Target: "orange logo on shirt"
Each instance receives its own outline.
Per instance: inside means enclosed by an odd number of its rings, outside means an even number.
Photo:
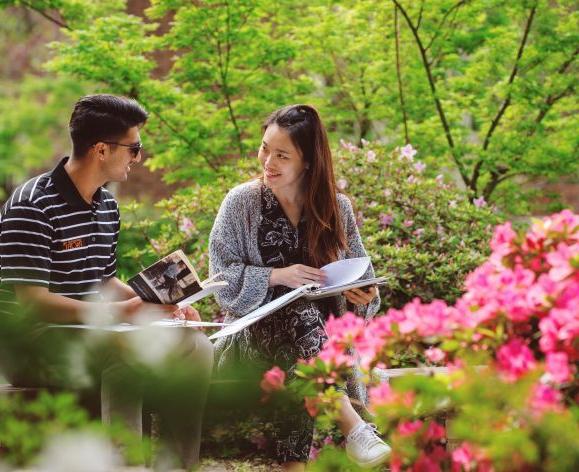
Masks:
[[[78,248],[83,247],[83,240],[81,239],[77,239],[73,240],[65,241],[63,243],[63,249],[65,250],[69,250]]]

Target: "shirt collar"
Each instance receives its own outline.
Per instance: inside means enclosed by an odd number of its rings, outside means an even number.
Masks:
[[[51,174],[51,177],[58,192],[60,193],[67,203],[74,207],[86,209],[90,209],[94,205],[99,206],[102,200],[102,188],[99,187],[93,196],[93,205],[87,203],[80,194],[77,188],[64,167],[69,158],[68,156],[63,158],[53,170]]]

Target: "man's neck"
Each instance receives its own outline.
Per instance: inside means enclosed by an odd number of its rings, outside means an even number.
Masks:
[[[88,161],[83,161],[72,157],[69,158],[64,167],[67,173],[77,189],[82,198],[89,204],[92,204],[93,196],[98,188],[105,184],[98,170],[92,168]]]

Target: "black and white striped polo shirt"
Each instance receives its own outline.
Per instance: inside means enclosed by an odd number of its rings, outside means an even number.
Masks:
[[[0,213],[0,290],[4,291],[3,299],[10,304],[15,302],[6,292],[12,292],[11,286],[17,284],[37,285],[47,287],[50,292],[77,299],[99,293],[99,285],[116,274],[116,249],[120,225],[118,205],[112,194],[102,186],[94,195],[92,204],[88,204],[81,196],[64,168],[68,158],[64,157],[54,170],[31,179],[16,189],[5,204]],[[0,308],[5,312],[9,307],[4,302]]]

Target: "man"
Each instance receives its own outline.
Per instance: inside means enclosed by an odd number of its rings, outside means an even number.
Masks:
[[[140,129],[147,120],[147,113],[136,101],[118,96],[101,94],[83,97],[75,105],[69,126],[72,143],[72,156],[63,158],[53,170],[30,179],[15,190],[0,211],[0,288],[3,292],[0,317],[14,312],[14,303],[31,308],[47,323],[82,323],[85,312],[100,310],[104,316],[114,313],[129,322],[140,310],[155,311],[161,316],[175,315],[189,319],[200,319],[195,309],[178,310],[174,305],[152,305],[141,300],[130,287],[116,277],[116,249],[120,226],[119,210],[115,197],[103,186],[108,182],[124,182],[133,166],[141,161]],[[207,379],[212,366],[212,346],[202,333],[188,331],[183,337],[179,352],[190,358]],[[114,390],[107,385],[108,370],[103,376],[102,419],[109,419],[118,413],[140,430],[140,397],[132,402],[132,414],[127,414],[127,404],[115,405]],[[40,368],[29,372],[6,372],[12,382],[25,386],[51,380]],[[194,463],[198,459],[199,422],[191,428],[196,432],[180,445],[183,462]],[[104,293],[116,294],[113,300],[105,300]],[[119,366],[111,366],[114,372]]]

